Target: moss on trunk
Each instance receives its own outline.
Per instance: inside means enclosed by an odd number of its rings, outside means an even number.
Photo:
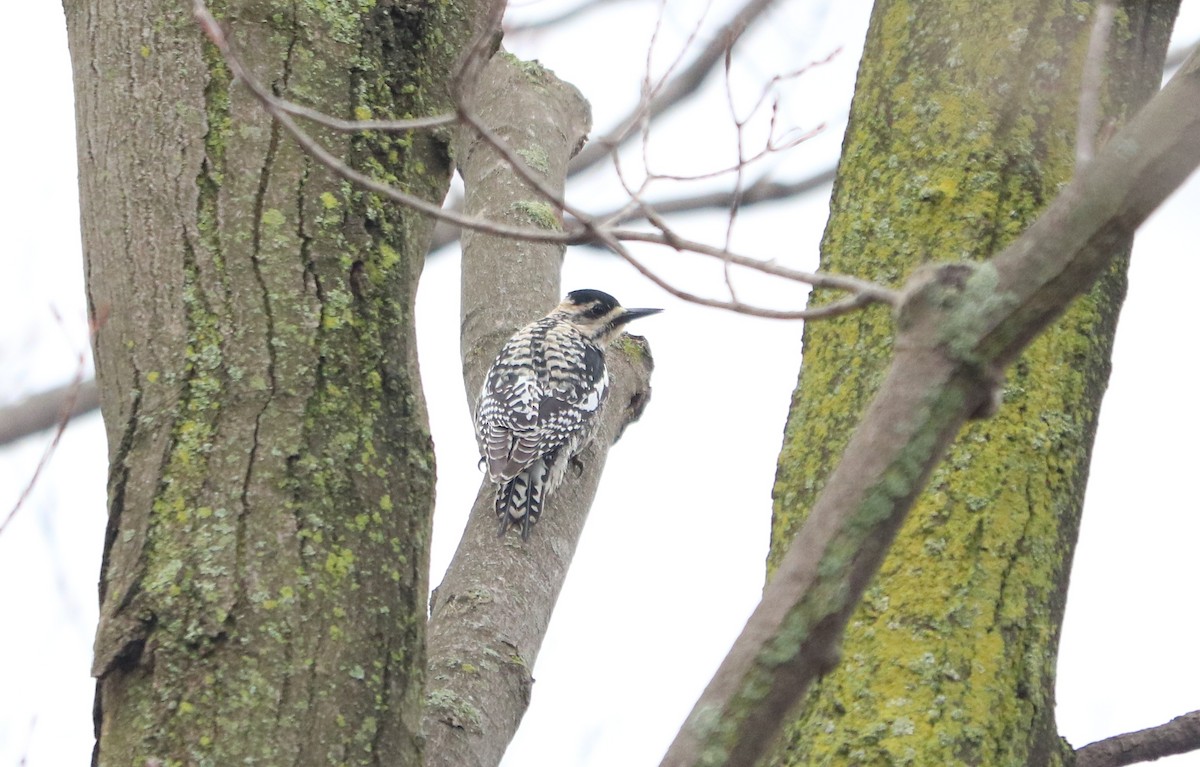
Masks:
[[[101,619],[96,641],[98,764],[419,764],[423,653],[434,464],[416,358],[412,306],[432,223],[348,186],[292,144],[238,83],[180,2],[65,2],[76,84],[83,226],[90,305],[100,325],[94,349],[110,448],[110,520],[101,579]],[[249,69],[278,93],[341,117],[405,117],[445,111],[449,74],[476,12],[472,4],[377,2],[220,3],[217,10]],[[450,176],[449,133],[347,135],[315,130],[321,140],[355,165],[433,202],[444,196]]]
[[[1036,765],[1060,762],[1053,716],[1055,658],[1098,409],[1107,380],[1112,337],[1125,286],[1123,261],[1111,274],[1031,347],[1010,373],[1000,414],[965,430],[933,477],[847,629],[841,664],[814,689],[773,764],[949,764]],[[822,267],[897,285],[922,262],[990,257],[1030,224],[1072,172],[1080,74],[1091,28],[1092,4],[1075,2],[918,3],[885,0],[875,4],[822,250]],[[893,333],[889,315],[876,309],[835,320],[810,323],[805,329],[803,365],[779,456],[770,568],[778,561],[807,513],[885,372]],[[1104,101],[1107,117],[1121,122],[1154,92],[1177,3],[1124,2],[1110,43]]]

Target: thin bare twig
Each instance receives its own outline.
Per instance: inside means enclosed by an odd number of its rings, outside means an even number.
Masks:
[[[1200,750],[1200,711],[1194,711],[1177,717],[1161,725],[1104,739],[1082,747],[1075,752],[1077,767],[1117,767],[1156,760],[1168,756]]]
[[[843,48],[837,47],[823,58],[818,60],[814,60],[795,70],[783,74],[775,75],[765,84],[755,104],[750,110],[751,114],[757,112],[775,87],[784,81],[796,79],[806,74],[812,69],[830,64],[841,54]]]
[[[623,206],[601,214],[594,214],[593,219],[613,225],[622,225],[641,220],[647,220],[646,209],[650,209],[661,215],[693,212],[708,209],[727,209],[732,203],[734,192],[729,189],[699,194],[659,200],[642,201],[635,199]],[[765,175],[740,192],[740,204],[744,206],[787,199],[827,187],[834,181],[837,167],[831,166],[806,177],[792,182],[772,181]],[[573,225],[575,221],[568,219],[567,226]],[[598,243],[579,243],[583,245]]]
[[[710,209],[727,209],[731,203],[733,192],[725,190],[657,200],[641,201],[632,200],[618,208],[591,216],[602,225],[621,225],[647,219],[642,207],[649,207],[661,214],[687,213]],[[793,181],[774,181],[765,175],[743,190],[740,203],[744,206],[787,199],[828,187],[836,176],[836,166],[830,166],[809,176]],[[459,229],[451,224],[441,220],[436,228],[431,249],[441,248],[457,240]],[[570,231],[580,225],[576,219],[568,217],[563,225]],[[601,247],[599,243],[579,241],[578,245]],[[461,206],[461,199],[451,203],[451,207]]]
[[[654,180],[697,181],[733,173],[740,179],[734,183],[736,189],[747,168],[772,154],[787,151],[824,132],[826,125],[822,123],[811,129],[802,131],[794,128],[777,135],[779,120],[779,103],[777,99],[773,102],[766,139],[762,148],[752,155],[747,156],[745,142],[745,128],[763,106],[774,88],[782,82],[802,76],[812,68],[830,63],[842,50],[836,49],[825,57],[786,74],[773,76],[764,86],[761,93],[744,118],[738,116],[730,74],[732,66],[732,46],[726,50],[725,63],[725,89],[727,106],[736,131],[738,156],[734,165],[701,173],[684,175],[658,173],[650,170],[649,158],[645,156],[645,148],[648,143],[649,124],[643,128],[643,145],[644,163],[649,178]]]
[[[723,28],[719,30],[686,68],[659,89],[649,101],[644,99],[613,129],[603,136],[592,141],[572,162],[572,174],[601,162],[604,158],[631,138],[644,119],[652,119],[693,94],[721,60],[726,49],[734,44],[745,32],[776,0],[750,0]]]
[[[731,79],[733,45],[726,49],[724,72],[724,79],[726,102],[736,130],[737,163],[726,228],[724,248],[728,252],[732,246],[734,230],[741,204],[747,164],[745,157],[745,127],[756,112],[761,100],[750,111],[744,119],[738,117]],[[729,270],[730,262],[726,258],[723,269],[726,285],[732,298],[736,300]],[[772,120],[772,132],[774,127]]]
[[[681,237],[673,231],[655,208],[644,203],[640,198],[642,189],[634,190],[620,173],[619,157],[615,157],[619,177],[626,192],[630,197],[630,203],[609,215],[595,218],[585,224],[594,235],[593,245],[607,248],[625,260],[644,276],[671,294],[685,301],[744,314],[772,319],[807,320],[838,316],[874,303],[897,305],[898,294],[882,286],[854,278],[837,275],[818,274],[782,267],[772,262],[755,259],[733,253],[729,248],[721,249]],[[651,270],[620,243],[624,240],[648,242],[667,246],[681,252],[687,251],[722,259],[726,271],[731,264],[819,287],[849,292],[854,295],[823,306],[801,310],[781,310],[754,306],[738,300],[727,277],[726,283],[730,287],[731,301],[702,297],[674,286]],[[660,230],[660,234],[611,228],[618,218],[646,218]],[[814,184],[813,180],[804,180],[802,184]]]
[[[731,174],[741,177],[749,166],[772,154],[787,151],[824,132],[827,126],[824,122],[809,130],[789,129],[778,135],[779,117],[779,98],[773,101],[766,140],[761,150],[747,157],[744,137],[746,127],[764,105],[774,89],[782,82],[800,77],[813,68],[829,64],[840,54],[841,48],[836,49],[821,59],[813,61],[794,71],[772,77],[763,87],[761,93],[743,118],[738,115],[730,75],[732,64],[732,46],[726,51],[725,66],[725,91],[727,106],[737,134],[738,159],[734,165],[701,173],[684,175],[656,173],[648,170],[648,175],[656,180],[695,181]],[[644,162],[649,169],[649,160]]]
[[[844,299],[823,306],[802,310],[776,310],[743,303],[736,300],[727,301],[709,298],[685,291],[673,285],[658,275],[630,253],[624,244],[606,232],[601,235],[606,246],[649,280],[677,298],[700,305],[728,310],[747,315],[771,319],[794,320],[807,320],[839,316],[878,302],[866,294],[858,293]]]
[[[772,77],[766,84],[744,118],[738,116],[731,84],[732,55],[734,42],[730,42],[721,53],[724,63],[723,72],[728,110],[737,132],[738,159],[734,165],[695,174],[671,174],[657,172],[651,169],[651,159],[649,155],[651,120],[653,116],[647,109],[640,113],[640,129],[642,148],[642,159],[647,181],[657,180],[694,181],[718,177],[728,174],[743,175],[747,167],[774,153],[786,151],[823,132],[826,127],[823,123],[808,131],[788,130],[780,136],[775,135],[778,125],[778,100],[774,105],[766,140],[762,149],[750,156],[746,155],[744,128],[758,112],[777,85],[786,80],[798,78],[811,69],[831,62],[840,53],[840,47],[821,60],[813,61],[794,71]],[[651,104],[662,90],[673,82],[672,76],[681,59],[677,58],[655,85],[651,84],[652,54],[659,30],[656,26],[649,49],[643,84],[642,104]],[[686,51],[694,41],[699,30],[699,21],[681,50]],[[612,152],[612,158],[619,171],[620,158],[618,153]],[[623,185],[630,194],[634,194],[623,181]],[[572,172],[582,169],[573,166]],[[732,211],[732,217],[736,218],[736,211]]]
[[[1115,3],[1111,0],[1104,0],[1097,7],[1081,77],[1076,140],[1076,170],[1090,161],[1094,155],[1101,111],[1100,99],[1104,72],[1104,64],[1108,39],[1115,14]]]
[[[347,120],[331,116],[317,110],[277,97],[273,97],[279,109],[290,114],[307,119],[333,130],[344,132],[364,132],[368,131],[389,132],[400,132],[434,128],[452,124],[457,120],[456,115],[450,113],[428,117],[392,120],[367,119],[363,120]]]
[[[740,192],[739,198],[742,206],[785,199],[826,187],[831,184],[836,174],[836,166],[831,166],[808,177],[792,182],[776,182],[764,176]],[[645,201],[644,206],[652,209],[661,215],[717,208],[728,208],[732,203],[735,192],[728,190],[654,201]],[[622,224],[647,218],[639,206],[633,211],[621,215],[597,216],[603,218],[611,217],[614,224]]]
[[[752,258],[681,237],[669,230],[659,233],[622,229],[613,229],[608,232],[614,240],[647,242],[667,246],[677,250],[691,252],[729,261],[736,265],[820,288],[843,291],[862,295],[868,303],[881,303],[894,306],[898,304],[900,293],[872,282],[844,275],[811,272],[789,268],[773,263]],[[660,219],[655,225],[663,226]]]
[[[870,291],[853,290],[857,295],[850,299],[808,310],[774,310],[746,304],[736,298],[728,273],[728,264],[733,263],[749,268],[776,274],[772,271],[761,269],[762,263],[753,259],[733,256],[727,247],[723,250],[707,249],[705,255],[726,254],[726,281],[732,300],[726,301],[705,298],[676,288],[644,266],[617,242],[619,236],[610,237],[605,234],[600,221],[569,204],[540,175],[533,172],[521,156],[468,109],[460,107],[459,114],[461,121],[504,158],[509,167],[548,201],[575,218],[579,225],[601,242],[607,245],[649,279],[677,297],[706,306],[722,308],[756,316],[780,319],[808,319],[834,316],[880,300],[882,289],[872,285]],[[739,162],[736,168],[740,173],[746,165],[739,142]],[[794,280],[803,273],[792,270],[785,270]],[[671,245],[678,250],[691,250],[685,245]],[[655,223],[666,232],[666,225],[660,220]],[[677,238],[676,243],[688,242]],[[739,131],[745,122],[739,122]]]
[[[802,132],[794,131],[788,131],[791,135],[785,142],[776,144],[770,138],[764,147],[753,155],[742,158],[740,162],[717,169],[693,174],[673,174],[653,172],[648,173],[649,179],[683,182],[692,182],[715,178],[726,175],[738,173],[739,168],[747,167],[756,163],[772,154],[790,149],[810,139],[823,132],[826,126],[822,123],[810,130]]]
[[[674,287],[640,263],[617,241],[623,238],[620,231],[606,229],[605,223],[572,206],[538,174],[529,168],[524,159],[468,109],[460,106],[459,115],[463,123],[503,157],[511,169],[548,201],[572,216],[584,230],[626,260],[645,276],[677,297],[706,306],[722,308],[756,316],[780,319],[809,319],[835,316],[871,303],[896,303],[896,294],[884,288],[864,281],[835,279],[827,282],[825,276],[787,269],[753,259],[732,254],[729,248],[716,249],[676,237],[653,211],[646,210],[645,214],[664,232],[665,240],[661,242],[681,251],[688,250],[725,259],[726,281],[731,297],[730,301],[705,298]],[[830,287],[855,293],[854,297],[816,308],[804,310],[774,310],[746,304],[737,299],[728,273],[730,263],[822,287]],[[746,164],[739,139],[739,162],[734,168],[739,172],[739,184]],[[738,121],[739,137],[745,121]],[[637,195],[627,186],[627,190],[633,198]]]
[[[619,183],[629,199],[622,209],[622,213],[643,207],[640,202],[644,194],[648,189],[652,181],[648,174],[644,175],[637,189],[635,190],[624,172],[623,164],[619,153],[614,153],[612,157],[613,169]],[[646,168],[646,159],[643,153],[643,168]],[[642,148],[645,150],[645,143]]]
[[[650,159],[648,155],[650,124],[654,115],[642,107],[650,105],[666,85],[671,82],[687,51],[695,42],[712,5],[712,0],[706,0],[703,10],[680,48],[679,52],[656,82],[652,82],[653,64],[654,55],[662,28],[668,0],[660,0],[659,10],[654,29],[647,47],[641,97],[637,106],[630,116],[637,124],[641,138],[642,158],[643,168],[649,169]],[[614,150],[613,160],[619,171],[619,157]],[[688,95],[694,95],[701,81],[697,81]],[[631,129],[626,139],[633,135]]]

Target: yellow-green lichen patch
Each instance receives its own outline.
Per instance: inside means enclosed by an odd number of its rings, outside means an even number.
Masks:
[[[529,83],[537,87],[543,87],[549,78],[554,76],[536,60],[523,60],[505,50],[499,50],[496,55],[503,58],[523,74]]]
[[[481,721],[480,714],[474,705],[445,688],[437,688],[429,691],[426,696],[426,705],[429,709],[439,720],[456,727],[470,728],[477,731]]]
[[[561,231],[562,225],[556,208],[544,202],[526,200],[522,200],[512,203],[512,209],[527,222],[539,228],[557,231]]]
[[[621,333],[612,343],[612,348],[627,356],[633,363],[644,364],[649,354],[649,347],[644,338],[640,336],[635,336],[628,333]]]
[[[517,154],[533,169],[544,174],[549,172],[549,158],[544,148],[536,146],[516,150]]]
[[[283,226],[286,222],[286,218],[282,211],[275,209],[268,209],[263,212],[261,220],[264,225],[269,228],[275,228]]]

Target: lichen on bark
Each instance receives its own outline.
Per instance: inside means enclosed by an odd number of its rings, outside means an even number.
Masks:
[[[101,397],[110,443],[110,520],[101,579],[101,621],[96,637],[98,764],[341,764],[419,764],[429,536],[435,470],[415,352],[412,304],[432,223],[346,185],[285,138],[176,3],[69,2],[65,4],[76,81],[84,237],[90,307],[103,321],[95,342]],[[363,3],[214,3],[247,68],[279,93],[341,117],[431,115],[449,109],[448,79],[477,11],[470,1],[414,5],[380,0]],[[347,136],[317,129],[314,135],[353,164],[433,202],[442,199],[450,178],[449,137],[446,133]],[[130,40],[144,42],[131,57]]]
[[[1123,262],[1027,351],[1009,374],[998,416],[964,430],[918,502],[849,626],[839,667],[813,689],[772,764],[1054,764],[1061,756],[1053,718],[1054,664],[1066,588],[1099,404],[1107,376],[1112,336],[1124,288]],[[1013,239],[1056,193],[1071,171],[1080,67],[1091,29],[1091,4],[1022,2],[986,7],[948,1],[936,3],[879,2],[873,14],[822,251],[822,267],[896,285],[924,261],[987,258]],[[885,371],[894,328],[882,309],[856,314],[805,328],[804,361],[779,456],[770,569],[776,565],[813,502]],[[1121,120],[1153,93],[1176,5],[1125,2],[1110,47],[1105,102],[1110,116]]]

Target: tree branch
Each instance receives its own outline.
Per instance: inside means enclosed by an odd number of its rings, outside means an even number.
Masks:
[[[724,260],[735,265],[745,267],[771,275],[821,288],[844,291],[865,296],[868,303],[886,303],[895,306],[899,299],[896,292],[866,280],[838,274],[810,272],[790,268],[740,255],[725,249],[710,246],[674,235],[660,220],[655,220],[657,224],[664,230],[662,234],[625,230],[614,230],[610,232],[614,239],[622,241],[640,241],[660,244],[680,250]],[[653,216],[653,211],[648,211],[649,215]]]
[[[68,419],[80,416],[99,407],[98,386],[93,378],[82,382],[76,381],[30,396],[23,400],[0,409],[0,446],[7,444],[58,425],[64,416]]]
[[[493,485],[485,481],[477,496],[464,536],[442,583],[435,591],[428,631],[428,665],[426,711],[426,767],[495,767],[510,743],[529,704],[533,682],[532,671],[599,482],[609,448],[627,424],[637,420],[648,399],[652,360],[642,339],[631,339],[638,352],[609,351],[608,363],[613,383],[597,437],[579,458],[584,468],[580,477],[568,479],[548,501],[548,508],[528,542],[514,535],[497,540]]]
[[[497,541],[493,484],[483,481],[462,541],[433,601],[427,641],[426,767],[493,767],[498,764],[529,703],[534,664],[598,483],[609,447],[628,423],[637,419],[649,395],[650,356],[642,344],[631,355],[613,348],[607,357],[613,384],[595,442],[582,454],[583,473],[571,478],[548,500],[549,508],[527,543],[513,535]],[[455,153],[466,185],[465,207],[468,215],[500,220],[537,215],[533,206],[547,186],[556,198],[562,194],[568,160],[588,129],[588,107],[576,90],[540,68],[499,53],[482,72],[477,102],[469,105],[476,120],[461,129]],[[517,328],[558,302],[562,247],[552,243],[519,243],[478,232],[466,232],[463,239],[462,330],[463,373],[468,402],[473,406],[488,366],[505,340]],[[542,173],[536,185],[515,171],[509,155],[538,158],[530,172]]]
[[[80,354],[78,370],[72,382],[58,389],[27,399],[15,407],[29,409],[25,412],[19,410],[13,415],[18,424],[6,424],[0,419],[0,432],[14,425],[29,434],[55,425],[54,433],[25,488],[12,509],[0,522],[1,536],[28,498],[36,484],[39,476],[53,454],[72,417],[91,408],[83,406],[89,403],[80,401],[86,398],[94,400],[90,407],[98,407],[98,390],[94,381],[82,382],[84,357]]]
[[[608,226],[565,202],[560,184],[556,192],[503,137],[494,134],[465,101],[474,92],[481,51],[485,50],[488,38],[480,37],[473,44],[454,83],[459,96],[458,115],[460,122],[492,149],[506,166],[516,174],[529,196],[513,203],[525,212],[515,218],[510,211],[499,211],[495,218],[468,215],[436,205],[355,170],[336,157],[302,129],[268,89],[248,72],[234,53],[223,31],[202,0],[194,0],[194,15],[207,36],[219,49],[234,75],[243,82],[263,107],[306,152],[324,166],[348,181],[415,211],[484,234],[528,242],[561,245],[591,241],[617,243],[626,233],[601,231]],[[624,248],[613,248],[616,252],[657,283],[679,297],[702,304],[760,316],[795,319],[816,316],[804,311],[783,311],[759,308],[736,301],[704,299],[671,287],[636,262]],[[838,313],[856,308],[888,291],[877,285],[869,295],[864,293],[838,305]],[[664,241],[679,250],[691,248],[691,243],[673,235],[660,220],[657,225],[663,231]],[[534,63],[525,68],[527,78],[554,77]],[[579,225],[563,232],[562,214],[564,210],[573,215]],[[555,225],[549,226],[535,214],[544,209],[555,217]],[[741,266],[762,270],[769,263],[747,259]],[[519,224],[503,223],[505,219]]]
[[[1108,738],[1086,745],[1076,751],[1075,767],[1117,767],[1156,760],[1163,757],[1191,752],[1200,749],[1200,711],[1194,711],[1174,718],[1165,724]]]
[[[1116,10],[1114,0],[1102,0],[1097,7],[1082,72],[1077,124],[1076,145],[1076,167],[1080,167],[1090,161],[1095,152],[1095,145],[1100,126],[1101,97],[1108,40]]]
[[[1200,163],[1200,52],[1193,52],[1172,81],[1079,173],[1034,225],[989,263],[930,265],[912,275],[897,313],[895,356],[888,376],[746,626],[669,749],[662,765],[754,765],[771,745],[780,728],[813,681],[835,664],[844,628],[912,504],[953,438],[968,418],[990,415],[1004,368],[1108,268],[1120,242],[1126,241],[1148,216]]]
[[[638,206],[627,206],[591,215],[592,219],[607,222],[615,226],[645,220],[647,207],[660,215],[696,212],[708,210],[728,210],[737,198],[741,209],[758,204],[788,199],[828,187],[835,177],[836,167],[831,166],[794,181],[774,181],[765,176],[742,190],[740,197],[731,189],[644,202]],[[460,228],[441,220],[435,228],[431,250],[443,247],[456,241],[460,234]],[[570,229],[583,224],[567,215],[564,227]],[[604,247],[600,241],[578,242],[582,246]]]
[[[790,182],[773,181],[764,177],[737,193],[733,190],[724,190],[689,196],[645,202],[641,207],[625,213],[615,210],[595,216],[602,220],[611,220],[614,226],[645,219],[645,207],[660,215],[694,212],[702,210],[728,210],[736,201],[741,208],[755,204],[783,200],[828,187],[835,179],[836,167],[831,166],[809,176]]]

